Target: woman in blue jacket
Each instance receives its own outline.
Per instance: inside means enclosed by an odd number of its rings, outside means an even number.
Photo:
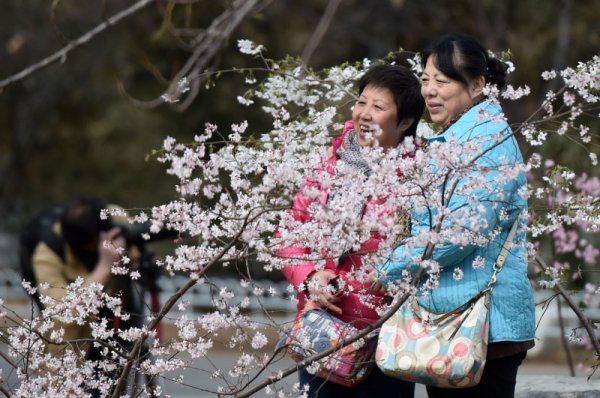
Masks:
[[[434,312],[448,312],[458,307],[486,288],[492,274],[492,268],[513,224],[517,221],[518,227],[509,254],[492,290],[490,306],[490,325],[488,355],[481,381],[475,388],[448,389],[427,386],[428,397],[514,397],[517,371],[528,350],[533,346],[535,322],[532,290],[527,274],[527,250],[525,229],[527,204],[520,191],[526,184],[526,175],[516,167],[523,164],[521,152],[497,102],[486,100],[483,92],[486,85],[494,85],[499,89],[504,87],[507,67],[502,61],[490,56],[477,40],[464,34],[451,34],[442,37],[430,45],[422,54],[423,71],[421,91],[432,122],[440,133],[428,139],[428,146],[436,142],[462,146],[465,150],[460,156],[461,163],[469,168],[467,173],[452,177],[438,188],[446,194],[445,204],[424,209],[416,207],[412,215],[412,235],[417,236],[420,231],[434,229],[436,217],[442,208],[449,215],[443,223],[460,221],[462,232],[480,237],[477,244],[463,243],[455,236],[436,243],[431,257],[440,267],[437,282],[424,285],[427,279],[421,280],[421,287],[437,285],[430,289],[420,289],[428,293],[419,298],[421,304]],[[397,248],[389,261],[381,265],[378,271],[384,284],[402,279],[404,270],[415,270],[415,259],[422,256],[425,248],[415,245],[404,245]],[[480,188],[464,190],[475,178],[480,182]],[[465,149],[477,143],[479,156]],[[476,214],[480,221],[465,221],[468,214]],[[449,195],[449,188],[457,183],[454,193]],[[516,171],[506,177],[506,170],[511,169]]]

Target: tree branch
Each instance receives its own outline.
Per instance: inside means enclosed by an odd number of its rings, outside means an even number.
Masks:
[[[165,102],[164,97],[168,97],[172,103],[177,103],[183,94],[179,85],[181,80],[185,78],[191,83],[192,89],[186,96],[185,102],[176,106],[176,110],[183,111],[189,106],[199,91],[198,88],[205,78],[204,71],[233,32],[248,15],[267,6],[273,0],[235,0],[231,6],[218,17],[214,19],[209,27],[190,41],[194,44],[194,51],[183,66],[171,80],[168,89],[158,97],[147,101],[135,99],[128,96],[136,105],[145,108],[154,108]],[[127,95],[122,84],[119,91]]]
[[[589,319],[586,316],[572,299],[568,293],[562,285],[556,282],[555,288],[563,297],[566,302],[576,315],[581,322],[586,331],[590,337],[590,341],[594,348],[596,355],[600,357],[600,344],[597,339],[595,334],[590,325]],[[546,272],[549,268],[544,259],[538,254],[536,254],[535,259],[542,269]]]
[[[233,395],[237,398],[247,398],[269,385],[305,367],[310,364],[327,356],[367,335],[378,328],[395,313],[408,298],[411,293],[404,293],[388,310],[378,321],[370,325],[351,338],[340,341],[337,345],[307,358],[291,367],[272,375],[268,378],[255,386],[239,394],[235,393],[225,394],[226,395]],[[481,157],[513,136],[514,133],[511,133],[496,142],[495,144],[478,154],[469,161],[469,164],[475,164]],[[443,189],[448,193],[443,196],[449,200],[443,202],[443,207],[447,208],[450,199],[454,194],[458,186],[460,179],[454,179],[450,187]],[[426,260],[431,258],[436,244],[430,242],[426,246],[421,259]],[[416,288],[422,276],[426,273],[426,268],[420,267],[416,273],[410,285]],[[441,216],[439,222],[434,225],[433,229],[436,233],[440,233],[444,222],[445,216]],[[445,178],[446,184],[452,171],[449,171]],[[273,360],[273,355],[269,361]]]
[[[131,16],[157,0],[141,0],[128,8],[107,19],[103,22],[77,39],[70,42],[60,50],[36,63],[31,65],[17,73],[0,81],[0,92],[6,87],[11,84],[24,79],[36,72],[56,62],[65,62],[68,53],[92,40],[96,36],[108,28],[116,24],[125,18]]]
[[[5,388],[1,385],[0,386],[0,390],[6,397],[10,398],[11,396],[10,392]]]
[[[562,313],[562,305],[560,299],[556,300],[557,306],[559,325],[561,332],[561,340],[565,353],[567,357],[567,361],[571,377],[575,377],[575,372],[574,367],[573,360],[566,336],[565,329],[565,325]]]
[[[389,309],[379,320],[363,329],[351,338],[346,339],[339,342],[334,346],[326,350],[313,355],[284,370],[272,375],[265,380],[240,394],[235,395],[236,398],[247,398],[264,388],[320,359],[325,357],[350,344],[358,340],[367,336],[367,335],[383,325],[402,305],[409,297],[411,293],[405,293]],[[417,273],[411,285],[416,286],[420,278],[425,272],[425,268],[420,268]],[[430,256],[434,245],[428,245],[432,250],[426,250],[425,256]]]
[[[119,398],[123,393],[133,364],[138,356],[149,333],[144,333],[135,343],[131,351],[128,356],[128,359],[121,373],[116,386],[112,394],[112,398]],[[214,265],[220,262],[229,250],[237,243],[249,224],[262,214],[262,211],[256,214],[248,213],[245,218],[239,230],[209,263],[204,266],[199,274],[202,275]],[[147,330],[153,330],[158,324],[175,305],[178,300],[191,288],[197,283],[197,279],[191,279],[168,299],[161,309],[147,325]]]
[[[567,67],[568,55],[571,46],[571,38],[573,11],[574,4],[573,0],[563,0],[561,3],[561,7],[557,24],[557,34],[555,50],[553,56],[552,69],[557,71]],[[550,90],[556,90],[558,86],[558,82],[556,80],[552,80],[545,83],[543,88],[543,92],[547,92]]]
[[[333,347],[304,359],[303,361],[297,362],[294,366],[272,375],[267,379],[255,386],[241,393],[234,396],[237,398],[247,398],[264,388],[320,359],[325,357],[350,344],[366,336],[370,333],[383,325],[391,316],[397,312],[410,295],[409,291],[398,298],[398,299],[379,320],[363,329],[351,338],[340,341]],[[419,267],[411,283],[411,287],[416,287],[424,273],[426,272],[425,268]],[[428,243],[421,258],[424,260],[432,257],[435,244]],[[442,226],[443,216],[439,223],[435,225],[434,230],[439,233]],[[457,182],[452,186],[452,190],[456,189]]]
[[[313,34],[306,45],[302,53],[301,58],[305,64],[309,64],[310,59],[311,59],[314,52],[318,46],[327,30],[329,27],[337,9],[341,2],[341,0],[330,0],[325,11],[320,20]]]

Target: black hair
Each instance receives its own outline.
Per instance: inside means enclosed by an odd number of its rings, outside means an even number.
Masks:
[[[420,82],[416,75],[409,69],[400,65],[379,64],[371,67],[360,79],[358,83],[359,96],[367,86],[370,85],[375,87],[388,89],[393,95],[397,110],[398,124],[406,118],[414,118],[414,121],[405,132],[405,136],[414,136],[416,133],[417,126],[424,111],[425,103],[420,91]]]
[[[78,197],[69,202],[66,206],[61,218],[61,230],[63,238],[68,245],[75,250],[79,249],[83,246],[96,242],[99,236],[99,232],[110,230],[113,226],[112,222],[110,218],[102,220],[100,217],[101,210],[107,207],[103,201],[92,197]]]
[[[435,56],[433,61],[437,69],[450,78],[468,85],[469,82],[480,76],[484,76],[486,83],[491,83],[501,89],[506,83],[507,69],[507,65],[500,60],[494,57],[490,57],[485,48],[474,38],[466,34],[458,33],[451,33],[441,37],[432,43],[422,52],[421,57],[422,65],[425,65],[430,56]]]

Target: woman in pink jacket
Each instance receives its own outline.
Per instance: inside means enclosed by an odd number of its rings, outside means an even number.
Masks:
[[[369,165],[361,156],[361,147],[378,146],[386,149],[398,146],[406,136],[415,136],[418,123],[424,110],[424,102],[420,92],[420,82],[413,72],[404,67],[396,65],[376,65],[368,70],[358,82],[359,97],[354,107],[351,121],[346,122],[342,135],[333,139],[329,158],[325,160],[324,170],[335,176],[336,163],[342,162],[368,175],[370,171]],[[376,251],[382,238],[378,233],[372,233],[370,238],[363,242],[359,250],[347,253],[338,259],[327,259],[324,269],[317,270],[313,262],[303,261],[283,269],[286,279],[297,289],[298,311],[302,311],[309,299],[344,321],[360,329],[379,319],[376,309],[384,298],[381,294],[372,292],[371,286],[352,277],[363,265],[361,259],[365,254]],[[300,383],[309,385],[308,397],[371,397],[380,395],[400,397],[414,397],[414,384],[384,376],[376,367],[365,381],[353,387],[345,387],[314,376],[302,368],[299,372]],[[307,198],[301,191],[296,194],[291,211],[292,217],[299,222],[311,221],[309,206],[319,199],[325,206],[334,194],[320,187],[317,182],[308,180],[307,184],[324,192],[318,199]],[[279,251],[279,256],[287,258],[297,258],[312,253],[309,247],[286,247]],[[381,198],[370,198],[360,212],[359,217],[374,211]],[[341,286],[342,291],[332,292],[331,285]]]

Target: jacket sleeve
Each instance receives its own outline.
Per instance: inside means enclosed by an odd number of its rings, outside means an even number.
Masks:
[[[500,225],[503,229],[508,229],[516,219],[522,209],[515,205],[515,196],[519,195],[518,191],[521,186],[525,185],[526,181],[523,171],[511,179],[502,178],[502,183],[498,185],[499,177],[504,172],[499,170],[502,164],[511,166],[523,161],[515,139],[511,137],[498,146],[492,147],[497,141],[489,139],[482,147],[493,148],[483,156],[479,157],[473,170],[457,184],[456,192],[449,198],[448,207],[453,216],[445,219],[444,223],[451,223],[458,219],[455,214],[465,215],[469,213],[476,214],[474,220],[463,221],[462,229],[466,232],[470,230],[475,230],[478,236],[487,237]],[[420,259],[425,252],[425,247],[414,247],[409,252],[403,245],[395,249],[391,257],[377,268],[381,276],[381,282],[385,284],[402,278],[402,272],[406,269],[412,272],[416,271],[416,259]],[[440,242],[434,247],[432,258],[443,267],[472,266],[464,263],[464,259],[471,254],[479,246],[471,245],[462,245]],[[430,215],[426,212],[412,212],[412,221],[411,236],[415,236],[434,227],[430,221]],[[486,185],[493,188],[466,189],[464,195],[460,193],[462,188],[475,178],[483,179]],[[430,209],[435,217],[439,209]],[[442,228],[449,228],[449,225],[443,225]]]
[[[303,189],[309,187],[318,187],[318,184],[314,180],[308,179],[296,194],[293,201],[292,207],[289,211],[295,221],[306,222],[311,219],[308,209],[310,205],[317,200],[306,197],[303,193]],[[283,273],[287,280],[297,289],[315,269],[315,263],[311,261],[304,261],[292,266],[283,267]],[[344,136],[350,131],[354,129],[353,121],[345,122],[342,134],[332,140],[332,146],[328,153],[328,159],[326,163],[324,172],[331,171],[330,166],[334,165],[337,158],[336,151],[343,143]],[[291,243],[277,251],[279,257],[292,259],[312,254],[311,249],[306,247],[298,247]],[[327,260],[326,264],[326,268],[335,269],[332,261]]]
[[[291,266],[285,266],[282,270],[284,275],[289,282],[297,289],[299,285],[303,283],[307,276],[315,270],[315,263],[310,261],[305,261]],[[306,222],[310,220],[310,215],[307,209],[313,201],[302,194],[303,189],[299,189],[294,198],[292,207],[289,211],[295,221]],[[289,246],[285,246],[277,251],[277,255],[282,258],[289,259],[299,258],[311,254],[310,248],[294,246],[291,242]],[[278,230],[275,235],[280,235]],[[311,183],[307,182],[304,186]]]

